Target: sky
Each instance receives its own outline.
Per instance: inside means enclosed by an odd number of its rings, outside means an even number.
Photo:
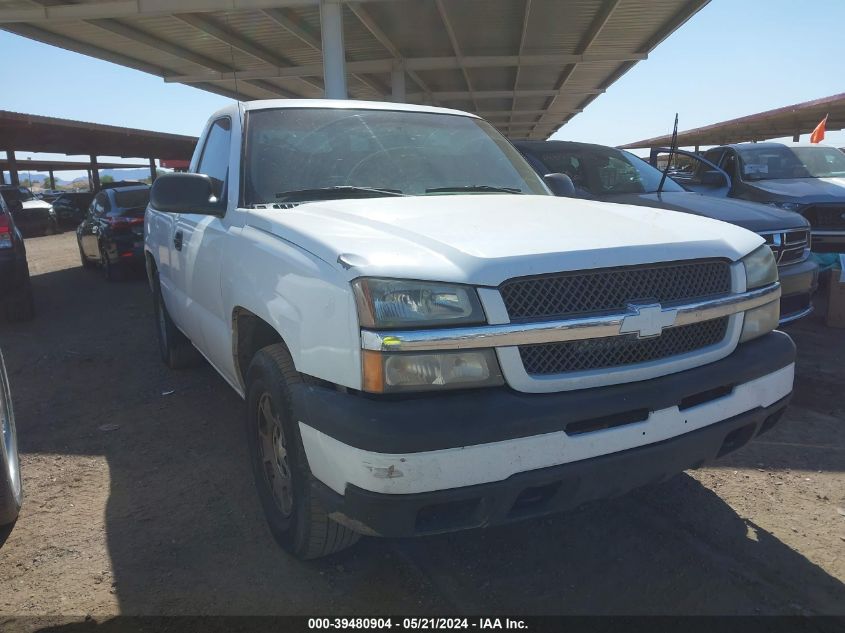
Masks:
[[[677,111],[680,131],[783,106],[845,92],[842,69],[845,58],[845,0],[714,0],[653,51],[647,60],[639,63],[566,125],[553,138],[616,145],[669,133]],[[160,78],[0,31],[0,59],[15,61],[3,64],[7,74],[11,68],[26,80],[11,82],[0,94],[0,109],[198,136],[209,114],[231,101],[226,98],[180,84],[167,84]],[[829,132],[824,143],[845,147],[845,132]]]

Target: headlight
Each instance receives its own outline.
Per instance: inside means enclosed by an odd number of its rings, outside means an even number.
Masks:
[[[777,265],[770,247],[765,244],[742,259],[745,268],[746,276],[746,286],[749,290],[776,282],[778,279],[778,274]]]
[[[363,390],[372,393],[388,393],[453,389],[498,386],[503,384],[503,378],[493,349],[423,353],[384,353],[364,350],[363,355]]]
[[[365,327],[393,328],[459,325],[485,323],[486,319],[475,289],[467,286],[408,280],[361,278],[352,282],[356,301],[360,325]]]
[[[744,316],[743,326],[739,342],[742,343],[764,335],[773,330],[778,326],[780,315],[780,302],[776,300],[762,306],[747,311]]]
[[[787,202],[768,202],[765,204],[787,211],[798,212],[802,207],[801,203]]]

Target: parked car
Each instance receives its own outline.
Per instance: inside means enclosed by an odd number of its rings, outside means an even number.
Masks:
[[[782,325],[808,315],[813,309],[812,296],[818,285],[818,264],[810,258],[810,224],[800,215],[761,204],[740,200],[715,198],[688,191],[670,178],[666,178],[661,192],[657,193],[662,176],[660,171],[631,153],[602,145],[559,141],[515,141],[515,145],[539,174],[555,172],[567,174],[573,182],[576,196],[588,199],[679,211],[729,222],[760,234],[771,247],[776,258],[782,290],[780,320]]]
[[[715,175],[711,168],[701,162],[694,173],[678,181],[691,190],[715,197],[728,197],[764,203],[787,211],[799,213],[807,219],[812,227],[813,250],[817,252],[845,252],[845,154],[837,148],[816,144],[786,144],[766,142],[762,143],[743,143],[716,147],[703,153],[703,157],[729,175],[729,182]],[[666,148],[658,148],[651,153],[653,161]]]
[[[0,185],[0,194],[4,199],[7,205],[17,202],[21,203],[20,209],[13,210],[14,222],[23,233],[43,235],[58,232],[58,225],[56,216],[52,206],[49,202],[38,199],[28,188],[14,185]]]
[[[0,548],[5,543],[13,528],[18,517],[22,502],[22,487],[15,420],[8,378],[2,352],[0,352]]]
[[[102,268],[105,278],[110,281],[121,278],[127,267],[133,265],[143,265],[144,215],[151,189],[146,185],[121,188],[103,190],[95,195],[83,220],[77,229],[77,238],[82,265],[86,268],[92,268],[98,265]]]
[[[86,212],[92,201],[94,196],[94,192],[66,192],[57,197],[52,203],[58,220],[61,223],[78,225],[84,219]]]
[[[147,216],[145,247],[162,360],[172,368],[190,365],[201,353],[246,402],[247,435],[255,482],[270,529],[280,545],[303,559],[326,555],[354,543],[358,535],[409,536],[485,526],[557,511],[655,482],[733,451],[777,423],[792,393],[795,349],[790,337],[777,330],[780,291],[774,255],[759,235],[733,225],[687,214],[552,196],[515,148],[484,120],[460,111],[402,104],[312,100],[276,100],[233,104],[214,115],[206,125],[187,173],[161,175],[153,185]]]
[[[14,214],[15,210],[20,214],[21,202],[15,199],[8,204],[4,196],[0,196],[0,300],[7,320],[12,321],[31,320],[34,316],[34,304],[24,239],[16,225]]]

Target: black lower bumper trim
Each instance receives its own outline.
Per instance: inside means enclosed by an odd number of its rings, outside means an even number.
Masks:
[[[635,488],[660,482],[686,469],[696,468],[743,446],[755,436],[772,428],[779,419],[788,403],[789,396],[766,408],[758,408],[735,417],[665,441],[607,455],[549,468],[516,474],[504,481],[425,493],[401,495],[378,494],[349,485],[341,496],[317,481],[313,484],[315,492],[334,519],[362,533],[390,537],[399,537],[438,533],[505,523],[525,518],[540,516],[573,508],[587,501],[618,496]]]
[[[308,425],[345,444],[373,452],[390,453],[410,453],[481,444],[571,429],[593,420],[627,417],[642,410],[653,411],[681,405],[685,401],[696,401],[701,395],[732,387],[774,372],[794,362],[796,348],[788,335],[777,331],[741,345],[728,357],[694,369],[638,382],[557,393],[520,393],[507,388],[492,388],[470,391],[398,397],[369,397],[361,394],[343,393],[324,386],[308,383],[296,387],[295,396],[299,400]]]

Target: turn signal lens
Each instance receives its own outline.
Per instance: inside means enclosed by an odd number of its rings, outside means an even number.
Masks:
[[[745,313],[744,317],[742,330],[739,342],[742,343],[762,336],[775,329],[779,325],[780,311],[780,301],[773,301],[765,305],[750,310]]]
[[[432,353],[383,353],[365,350],[363,354],[363,387],[365,391],[376,393],[386,393],[440,390],[494,386],[500,386],[504,382],[494,350],[467,350]]]

